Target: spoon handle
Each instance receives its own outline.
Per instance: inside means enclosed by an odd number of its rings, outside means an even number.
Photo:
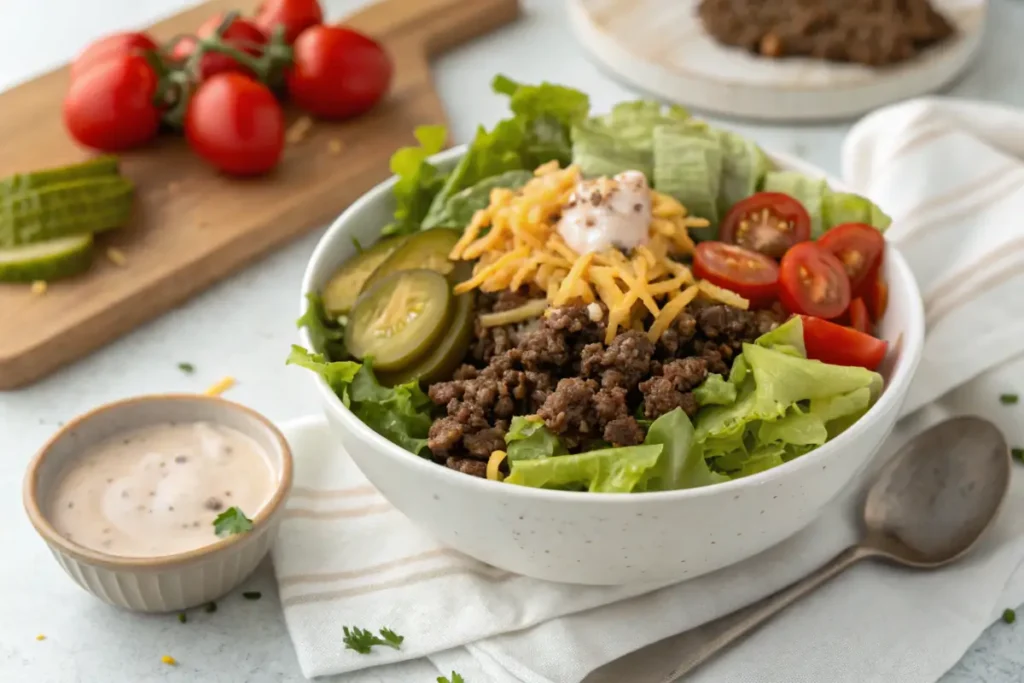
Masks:
[[[752,631],[795,601],[816,589],[829,580],[860,560],[871,555],[871,551],[861,546],[851,546],[840,553],[827,563],[806,577],[746,608],[738,619],[684,659],[669,675],[659,681],[659,683],[671,683],[690,673],[720,651]]]

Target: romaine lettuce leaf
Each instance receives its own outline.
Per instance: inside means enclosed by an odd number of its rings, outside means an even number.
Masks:
[[[764,191],[788,194],[802,203],[811,220],[811,239],[817,239],[824,232],[823,215],[823,198],[829,191],[826,181],[819,178],[815,178],[793,171],[773,171],[766,174],[764,182]]]
[[[352,412],[372,429],[397,445],[417,455],[426,450],[428,433],[431,423],[431,401],[415,381],[389,388],[379,384],[368,362],[360,363],[350,361],[332,362],[319,353],[312,353],[301,347],[293,345],[286,363],[298,365],[319,374]]]
[[[638,489],[643,483],[649,471],[657,465],[663,446],[659,445],[642,445],[591,451],[578,454],[538,459],[518,460],[510,463],[510,474],[504,481],[510,484],[540,488],[564,488],[582,484],[589,492],[628,493]]]
[[[668,125],[656,125],[653,130],[653,172],[652,183],[656,189],[670,195],[682,203],[691,215],[708,219],[713,226],[719,221],[718,204],[723,165],[723,155],[718,136],[681,123]],[[713,239],[713,234],[701,235]]]
[[[484,209],[489,205],[491,191],[496,188],[518,189],[533,178],[533,172],[525,170],[511,170],[503,173],[480,180],[475,184],[458,192],[440,204],[441,208],[438,213],[428,213],[421,227],[425,230],[436,227],[441,227],[463,229],[470,223],[476,211]]]
[[[542,420],[535,416],[514,416],[512,420],[508,432],[505,437],[507,458],[510,463],[521,460],[541,459],[564,455],[568,452],[557,437],[549,431]]]
[[[737,393],[737,386],[731,382],[726,380],[719,374],[712,373],[707,376],[703,383],[693,390],[694,396],[700,406],[713,405],[728,405],[736,401]]]
[[[347,357],[344,343],[345,327],[348,318],[342,318],[332,321],[327,314],[320,295],[313,292],[306,294],[307,308],[304,314],[295,322],[298,328],[304,327],[308,330],[313,347],[321,350],[329,360],[341,360]]]
[[[729,478],[710,471],[704,457],[703,447],[696,439],[693,427],[688,417],[679,407],[656,419],[650,427],[644,442],[647,445],[661,445],[663,449],[657,464],[648,474],[647,490],[670,490],[699,487],[725,481]]]
[[[443,125],[417,126],[414,137],[421,143],[419,147],[403,147],[394,153],[390,161],[391,172],[399,177],[393,189],[396,206],[393,222],[382,229],[382,235],[410,234],[418,230],[435,197],[444,185],[444,175],[426,160],[444,147],[447,133]]]

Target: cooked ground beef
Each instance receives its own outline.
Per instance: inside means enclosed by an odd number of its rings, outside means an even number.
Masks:
[[[538,415],[572,453],[603,442],[617,447],[641,444],[646,434],[636,418],[638,413],[651,420],[680,406],[690,416],[699,408],[691,391],[711,372],[726,373],[743,344],[774,328],[785,316],[779,311],[745,311],[718,304],[693,303],[655,345],[640,331],[625,331],[604,345],[605,322],[592,320],[585,306],[567,306],[551,311],[547,317],[530,326],[477,329],[477,343],[450,381],[435,383],[428,388],[430,399],[446,413],[433,422],[427,441],[437,463],[477,476],[485,476],[486,461],[494,450],[504,450],[504,438],[513,416]],[[509,298],[481,296],[486,311],[502,305],[513,307]]]
[[[851,62],[878,67],[906,61],[925,49],[952,36],[957,29],[926,0],[702,0],[698,12],[707,32],[721,43],[742,48],[766,57],[807,56],[830,61]]]

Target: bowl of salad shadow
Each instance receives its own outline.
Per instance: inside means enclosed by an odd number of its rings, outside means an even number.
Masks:
[[[557,84],[521,85],[499,75],[493,89],[510,100],[511,116],[465,145],[441,152],[446,131],[433,125],[416,129],[419,145],[395,151],[392,177],[356,201],[329,228],[312,255],[303,279],[299,338],[287,362],[307,370],[333,432],[368,479],[392,504],[434,538],[478,560],[517,574],[559,582],[599,585],[690,579],[749,558],[803,529],[867,465],[895,424],[922,351],[924,324],[921,298],[906,262],[883,235],[890,221],[880,208],[799,159],[763,151],[754,142],[691,117],[685,110],[647,101],[623,102],[607,113],[591,112],[587,95]]]

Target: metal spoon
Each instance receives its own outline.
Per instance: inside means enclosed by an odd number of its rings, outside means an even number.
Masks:
[[[814,573],[741,611],[720,620],[721,628],[709,639],[692,647],[680,664],[668,664],[689,634],[670,637],[613,661],[590,673],[582,683],[618,683],[627,679],[636,683],[673,683],[799,599],[864,558],[880,558],[911,568],[929,569],[940,567],[958,559],[971,549],[993,521],[1008,490],[1012,462],[1006,440],[995,425],[978,417],[957,417],[939,424],[913,438],[883,467],[868,491],[863,510],[863,534],[861,542],[844,550]]]

